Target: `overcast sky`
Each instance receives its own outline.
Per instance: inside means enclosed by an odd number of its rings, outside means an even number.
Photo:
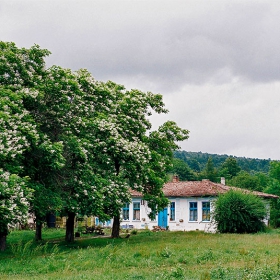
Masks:
[[[54,64],[74,70],[81,68],[87,68],[97,80],[105,81],[110,80],[122,84],[128,89],[133,88],[162,94],[169,114],[151,118],[155,127],[167,120],[175,120],[179,126],[190,130],[190,139],[180,144],[183,150],[280,160],[280,1],[264,0],[239,1],[213,0],[158,1],[154,0],[143,1],[133,0],[121,1],[115,0],[89,1],[37,0],[0,0],[0,40],[14,42],[20,47],[31,47],[34,43],[50,50],[53,54],[47,59],[48,67]]]

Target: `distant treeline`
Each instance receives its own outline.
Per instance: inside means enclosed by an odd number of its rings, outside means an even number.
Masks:
[[[220,169],[222,165],[228,157],[235,158],[239,167],[243,170],[249,173],[259,172],[268,173],[271,159],[266,159],[250,158],[240,157],[225,155],[212,154],[199,152],[175,151],[174,153],[174,157],[183,160],[192,170],[196,172],[200,172],[205,169],[207,163],[210,157],[212,158],[212,161],[215,168]]]
[[[275,227],[280,227],[280,162],[275,160],[267,159],[250,158],[231,156],[233,155],[221,155],[198,152],[176,151],[174,154],[173,165],[169,172],[170,180],[175,173],[179,177],[180,181],[193,181],[207,179],[213,182],[220,183],[222,177],[225,178],[226,186],[234,186],[243,189],[254,191],[259,191],[272,194],[279,196],[279,199],[275,199],[271,201],[270,224]]]

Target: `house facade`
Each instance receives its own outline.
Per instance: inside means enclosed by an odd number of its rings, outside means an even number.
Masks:
[[[199,230],[212,232],[215,231],[215,226],[211,218],[211,211],[213,210],[213,206],[212,202],[216,199],[219,194],[225,193],[231,189],[239,189],[221,184],[214,183],[208,180],[180,182],[177,177],[171,182],[164,184],[163,192],[170,202],[168,206],[162,211],[157,214],[155,220],[151,220],[148,215],[149,215],[151,210],[148,206],[146,201],[142,199],[141,193],[135,191],[131,191],[132,199],[131,203],[126,203],[122,209],[121,214],[121,228],[148,229],[152,230],[155,226],[159,226],[163,228],[167,228],[172,231],[188,231]],[[267,204],[269,206],[270,199],[277,198],[279,197],[277,196],[260,192],[252,192],[256,195],[262,198]],[[269,217],[264,222],[268,224]]]

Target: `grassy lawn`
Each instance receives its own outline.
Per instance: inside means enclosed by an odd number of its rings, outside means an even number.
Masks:
[[[33,243],[34,231],[14,231],[8,237],[8,248],[6,252],[0,254],[0,279],[111,279],[198,279],[202,280],[211,279],[250,279],[254,280],[273,279],[280,279],[280,246],[279,231],[275,230],[265,233],[240,235],[236,234],[209,234],[201,232],[161,232],[139,231],[136,235],[132,235],[128,238],[112,239],[104,237],[84,236],[76,239],[75,243],[69,245],[64,242],[64,230],[43,230],[44,243],[38,244]]]

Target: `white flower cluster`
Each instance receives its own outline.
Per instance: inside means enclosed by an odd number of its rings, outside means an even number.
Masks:
[[[43,59],[33,60],[34,52],[41,51],[35,46],[32,51],[27,50],[23,50],[15,51],[15,46],[12,46],[13,43],[7,43],[6,46],[1,49],[0,62],[1,65],[5,65],[5,72],[2,76],[2,81],[3,83],[12,87],[15,89],[20,89],[24,84],[27,80],[28,82],[32,81],[35,86],[38,80],[41,80],[42,78],[35,69],[42,69],[45,64]],[[48,52],[43,51],[46,55]],[[13,55],[10,54],[13,52]]]
[[[38,90],[37,90],[33,88],[24,88],[20,91],[23,92],[26,96],[31,97],[35,99],[36,99],[39,93]]]
[[[147,164],[150,158],[150,152],[149,148],[146,144],[142,142],[136,137],[132,137],[132,139],[127,138],[122,136],[123,133],[120,133],[119,130],[122,131],[122,128],[117,126],[112,119],[107,120],[103,119],[97,121],[98,128],[101,132],[105,132],[112,141],[110,143],[108,148],[105,146],[109,144],[105,141],[101,141],[98,139],[95,140],[98,145],[103,147],[103,151],[105,152],[109,149],[114,151],[122,155],[122,157],[128,157],[133,158],[133,162],[141,162],[141,164]],[[113,143],[115,145],[112,147]]]
[[[2,221],[1,225],[5,227],[9,225],[12,225],[18,222],[25,221],[27,218],[29,206],[29,202],[31,198],[32,194],[31,190],[26,187],[24,180],[19,177],[15,175],[11,175],[11,174],[0,169],[0,220]],[[1,228],[0,230],[5,230],[5,228]]]
[[[0,156],[7,158],[14,158],[18,155],[23,153],[30,145],[30,143],[28,139],[32,139],[35,143],[38,141],[39,137],[37,130],[36,125],[30,122],[30,116],[28,112],[22,108],[20,108],[22,104],[17,104],[12,101],[8,102],[6,98],[5,99],[1,97],[0,110],[1,110],[0,127]],[[19,112],[13,113],[15,109]],[[3,105],[3,103],[8,103],[8,105]]]
[[[105,205],[107,203],[111,204],[111,207],[117,209],[121,208],[124,203],[130,200],[130,198],[129,187],[127,183],[120,178],[118,177],[112,177],[112,179],[108,181],[108,185],[102,190],[103,192],[103,197]]]

